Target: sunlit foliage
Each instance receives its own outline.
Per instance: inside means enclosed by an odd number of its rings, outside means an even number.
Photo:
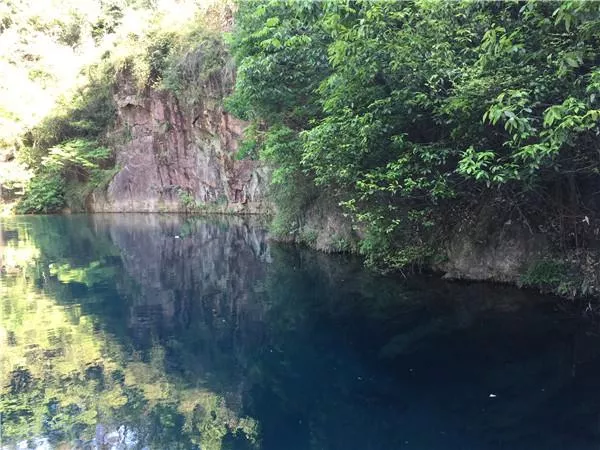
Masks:
[[[453,211],[471,212],[474,204],[496,201],[510,210],[529,211],[529,221],[560,234],[563,245],[579,245],[594,228],[584,230],[576,223],[590,216],[595,203],[591,186],[597,184],[599,170],[598,47],[600,4],[596,2],[496,2],[470,1],[450,2],[422,0],[401,2],[328,0],[321,1],[241,1],[231,45],[239,67],[236,92],[228,104],[239,116],[254,120],[261,133],[251,139],[262,146],[261,155],[277,166],[274,182],[282,185],[288,197],[303,198],[310,182],[333,197],[351,213],[363,235],[363,253],[389,267],[401,267],[412,261],[420,261],[432,255],[431,242],[442,225],[451,226]],[[303,201],[285,202],[282,207],[287,216],[286,205],[303,205]]]

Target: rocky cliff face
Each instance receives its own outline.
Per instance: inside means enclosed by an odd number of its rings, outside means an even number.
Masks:
[[[444,242],[439,243],[438,254],[439,262],[431,263],[431,269],[442,274],[444,278],[510,283],[519,284],[522,276],[532,264],[552,258],[551,247],[545,236],[539,232],[535,232],[521,221],[501,216],[493,216],[493,208],[489,207],[484,213],[477,216],[463,219],[449,231]],[[336,252],[342,250],[356,250],[362,237],[360,229],[353,228],[351,221],[335,203],[321,199],[312,204],[304,213],[298,232],[286,239],[306,244],[315,249],[327,252]]]
[[[501,227],[490,232],[488,236],[478,237],[459,227],[444,248],[445,261],[434,266],[434,268],[445,273],[444,277],[448,279],[458,279],[505,282],[518,284],[523,273],[533,264],[551,256],[547,242],[543,235],[539,233],[534,234],[519,224],[506,224]]]
[[[201,98],[186,98],[185,91],[176,96],[172,93],[148,88],[140,94],[129,77],[122,75],[118,81],[114,97],[118,113],[114,135],[119,137],[115,145],[119,170],[105,190],[94,192],[89,200],[88,209],[94,212],[177,212],[196,210],[217,212],[260,213],[269,208],[265,199],[268,171],[256,161],[237,160],[236,155],[244,124],[223,110],[222,101],[233,87],[233,74],[225,66],[218,74],[211,76],[203,87]]]

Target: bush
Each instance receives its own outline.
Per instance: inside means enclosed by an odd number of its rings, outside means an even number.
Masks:
[[[543,292],[548,292],[571,298],[588,295],[591,292],[588,285],[590,280],[586,278],[577,264],[555,259],[545,259],[531,264],[521,277],[520,281],[523,286],[536,288]]]
[[[53,111],[39,124],[26,133],[23,140],[23,146],[19,151],[19,159],[32,167],[38,166],[52,147],[63,145],[68,141],[80,140],[85,141],[95,141],[99,139],[115,118],[115,109],[111,95],[112,83],[105,68],[97,67],[89,71],[99,73],[96,80],[71,95],[64,96],[57,104]]]
[[[64,181],[59,172],[54,172],[35,177],[31,180],[25,191],[25,195],[18,205],[16,209],[18,213],[28,214],[35,213],[52,213],[59,212],[65,205]]]
[[[108,58],[116,72],[126,72],[131,76],[140,92],[150,86],[172,92],[185,102],[194,102],[200,97],[210,78],[224,68],[229,58],[221,34],[211,30],[203,16],[184,24],[179,23],[176,27],[159,20],[147,30],[136,33],[131,33],[118,42],[118,45]]]
[[[312,184],[345,206],[356,223],[372,236],[361,249],[370,261],[396,268],[423,259],[443,242],[437,230],[449,232],[460,219],[444,211],[480,207],[483,199],[493,196],[528,213],[524,220],[539,221],[541,232],[559,234],[561,247],[582,248],[589,242],[597,246],[599,217],[596,194],[600,171],[597,148],[600,144],[600,73],[597,29],[600,24],[600,10],[596,2],[404,2],[366,1],[301,2],[274,0],[247,0],[240,3],[230,45],[238,67],[235,92],[226,103],[230,111],[260,127],[265,139],[257,141],[260,155],[275,167],[273,181],[287,193],[276,205],[293,220],[299,213],[290,209],[291,197],[304,197],[302,182]]]
[[[25,190],[25,194],[17,208],[18,213],[49,213],[58,212],[68,204],[75,204],[78,209],[84,209],[85,199],[92,189],[105,183],[114,175],[114,170],[104,168],[113,165],[110,150],[91,140],[75,139],[50,148],[48,154],[43,157],[35,176],[31,180]],[[86,183],[82,186],[74,186],[79,183]]]

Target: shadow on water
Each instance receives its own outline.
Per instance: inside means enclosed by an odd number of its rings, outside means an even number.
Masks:
[[[0,379],[3,448],[293,449],[596,449],[600,444],[600,339],[592,323],[556,310],[557,300],[502,286],[479,284],[450,284],[428,276],[404,280],[369,275],[356,260],[268,243],[263,226],[248,219],[118,214],[62,217],[15,217],[0,222]]]

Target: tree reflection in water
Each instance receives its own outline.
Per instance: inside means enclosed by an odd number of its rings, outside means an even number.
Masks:
[[[225,397],[210,390],[200,372],[183,367],[173,371],[167,353],[183,344],[162,333],[174,324],[175,315],[184,317],[188,314],[179,300],[192,286],[171,287],[189,277],[206,282],[195,267],[185,271],[175,263],[179,253],[169,247],[178,244],[185,253],[188,239],[140,239],[139,229],[131,235],[122,233],[118,223],[102,224],[100,218],[92,220],[83,217],[71,219],[36,217],[8,221],[2,224],[0,249],[1,285],[0,335],[2,347],[0,356],[2,431],[2,444],[8,448],[140,448],[220,449],[225,441],[239,441],[251,449],[258,443],[257,422],[227,407]],[[147,254],[122,253],[111,241],[111,231],[119,239],[129,239]],[[162,222],[159,235],[178,226],[178,232],[194,233],[194,222],[181,223]],[[210,298],[214,299],[226,286],[214,285]],[[165,272],[153,264],[164,264],[170,269],[164,281]],[[164,253],[165,260],[152,252]],[[226,307],[218,301],[213,306]],[[212,240],[208,232],[206,245]],[[113,321],[106,326],[107,316]]]
[[[82,448],[278,450],[499,449],[592,449],[599,443],[600,392],[595,388],[600,370],[600,339],[591,324],[555,310],[557,300],[499,286],[448,284],[430,277],[401,280],[372,276],[356,260],[267,243],[264,228],[248,219],[201,218],[153,215],[113,215],[60,217],[17,217],[0,222],[0,376],[3,450],[18,448]]]

